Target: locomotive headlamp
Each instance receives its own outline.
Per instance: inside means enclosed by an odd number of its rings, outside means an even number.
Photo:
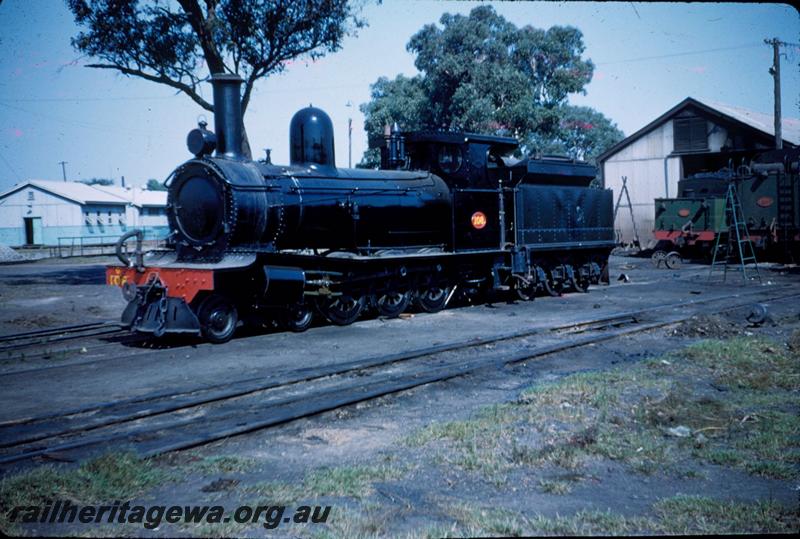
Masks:
[[[215,134],[207,129],[207,123],[204,121],[199,121],[198,128],[191,130],[187,136],[187,147],[191,153],[197,157],[201,157],[212,153],[216,147],[217,142]]]
[[[480,211],[476,211],[478,212],[473,213],[471,217],[471,223],[474,228],[478,230],[482,229],[486,226],[487,222],[487,218],[485,214]]]

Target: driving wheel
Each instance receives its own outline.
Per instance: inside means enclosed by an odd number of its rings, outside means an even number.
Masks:
[[[364,307],[364,301],[363,297],[356,297],[346,294],[321,300],[319,307],[323,315],[332,323],[338,325],[348,325],[356,321],[360,315]]]
[[[418,294],[417,299],[417,303],[422,310],[429,313],[434,313],[444,309],[449,289],[437,286],[433,286],[422,290]]]

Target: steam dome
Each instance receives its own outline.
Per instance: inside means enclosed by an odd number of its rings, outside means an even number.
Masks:
[[[334,142],[333,127],[331,119],[323,110],[310,106],[297,112],[293,117],[290,124],[290,161],[292,165],[300,165],[335,168]]]

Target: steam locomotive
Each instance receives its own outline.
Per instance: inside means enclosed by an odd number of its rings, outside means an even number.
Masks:
[[[387,133],[381,170],[342,169],[335,166],[332,122],[322,110],[311,107],[300,110],[290,122],[290,166],[243,158],[240,89],[241,79],[234,75],[217,75],[212,78],[215,113],[213,134],[202,123],[188,134],[187,145],[194,157],[177,168],[168,179],[169,248],[142,253],[142,234],[135,230],[121,237],[116,251],[123,264],[107,267],[107,284],[119,286],[128,302],[121,323],[135,331],[159,336],[170,333],[194,333],[216,343],[230,339],[240,321],[259,323],[277,319],[294,332],[306,329],[317,314],[338,325],[350,324],[369,309],[389,318],[400,315],[413,303],[424,312],[444,309],[455,295],[477,301],[489,290],[506,290],[527,301],[540,292],[558,295],[569,289],[582,292],[602,279],[614,241],[611,191],[589,186],[597,173],[594,166],[563,158],[527,158],[517,161],[506,156],[517,148],[516,139],[457,132],[401,133],[396,126]],[[136,237],[136,249],[129,254],[126,242]]]
[[[699,173],[678,181],[678,198],[655,198],[655,238],[657,242],[653,256],[654,263],[662,259],[670,263],[664,254],[671,251],[684,257],[712,259],[715,244],[719,236],[727,237],[731,224],[730,211],[727,207],[726,200],[729,183],[735,186],[750,240],[765,260],[796,261],[800,255],[800,148],[763,151],[747,157],[735,170],[732,163],[725,169],[711,173]]]

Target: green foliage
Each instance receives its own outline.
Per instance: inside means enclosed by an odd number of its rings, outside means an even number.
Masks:
[[[5,477],[0,482],[0,527],[6,526],[5,517],[11,508],[19,506],[42,506],[57,500],[69,500],[74,503],[96,503],[132,499],[151,488],[173,480],[174,476],[167,471],[155,465],[151,460],[141,459],[130,453],[111,453],[88,461],[76,468],[70,468],[44,465],[22,473]]]
[[[403,130],[432,129],[449,129],[514,136],[521,140],[523,152],[558,152],[591,159],[622,137],[622,133],[603,115],[589,108],[569,106],[566,101],[570,94],[583,93],[592,76],[594,64],[580,57],[585,49],[580,31],[576,28],[556,26],[546,30],[526,26],[519,28],[496,13],[491,6],[478,6],[468,16],[445,14],[440,20],[441,26],[427,25],[413,35],[406,48],[416,55],[415,64],[421,74],[412,78],[400,75],[393,80],[382,77],[372,85],[371,101],[361,106],[371,150],[383,144],[384,125],[399,122]],[[375,160],[376,152],[369,150],[363,162],[367,165]]]
[[[92,179],[83,180],[78,183],[83,183],[88,185],[92,185],[109,186],[114,185],[114,180],[106,178],[90,178]]]
[[[149,179],[146,184],[146,190],[153,191],[166,191],[167,189],[163,184],[163,183],[156,179]]]
[[[315,59],[340,49],[344,38],[365,24],[357,15],[358,7],[344,0],[186,0],[149,2],[141,0],[67,0],[68,6],[82,30],[72,41],[73,47],[81,53],[100,61],[87,67],[117,70],[127,76],[134,76],[170,86],[187,95],[206,110],[213,111],[213,106],[202,97],[198,87],[210,73],[237,73],[245,79],[242,107],[246,110],[254,83],[261,78],[283,71],[288,62],[299,57]]]
[[[553,154],[566,155],[594,163],[598,155],[624,138],[622,131],[612,122],[601,113],[589,107],[579,107],[568,105],[561,105],[556,111],[559,117],[558,126],[554,133],[540,133],[533,131],[523,138],[523,144],[528,147],[535,148],[543,154]]]

